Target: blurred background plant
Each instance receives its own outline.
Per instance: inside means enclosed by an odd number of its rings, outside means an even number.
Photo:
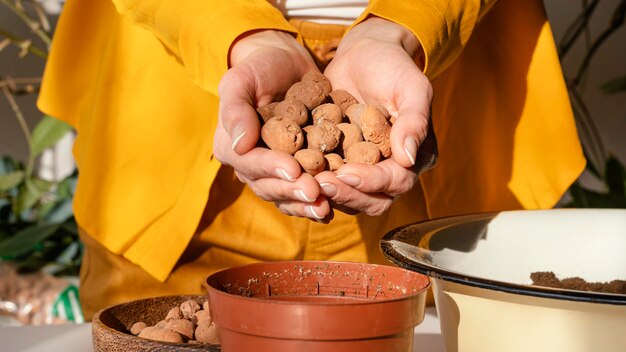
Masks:
[[[9,105],[28,145],[29,153],[25,162],[9,155],[2,156],[0,160],[0,260],[14,263],[20,272],[44,271],[56,275],[76,275],[82,258],[82,247],[78,238],[77,228],[72,212],[72,199],[76,182],[76,172],[61,179],[44,179],[37,171],[37,161],[43,152],[57,143],[62,137],[71,132],[71,127],[63,122],[48,116],[43,116],[31,131],[22,109],[15,98],[24,95],[34,95],[38,93],[41,77],[12,77],[10,73],[0,70],[0,89],[3,97]],[[21,37],[0,24],[0,52],[12,46],[19,48],[17,55],[21,59],[31,55],[46,61],[50,46],[52,29],[44,6],[56,6],[50,2],[44,3],[31,0],[0,0],[0,7],[11,12],[28,29],[29,37]]]
[[[588,161],[586,171],[602,184],[600,190],[587,187],[581,179],[572,185],[569,191],[572,199],[564,206],[580,208],[626,208],[626,172],[624,166],[616,156],[607,152],[595,121],[581,93],[586,87],[586,80],[591,62],[602,47],[615,33],[623,27],[626,17],[626,0],[614,1],[615,6],[609,21],[602,30],[595,38],[591,38],[590,23],[598,7],[600,0],[584,0],[581,12],[568,28],[558,44],[559,58],[563,62],[574,45],[582,41],[585,47],[585,54],[580,61],[574,75],[570,77],[566,74],[566,81],[583,146],[584,151]],[[626,74],[614,78],[599,87],[605,94],[615,94],[626,91]]]

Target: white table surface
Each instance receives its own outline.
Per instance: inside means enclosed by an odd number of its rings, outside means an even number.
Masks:
[[[91,330],[91,324],[74,324],[46,326],[4,327],[0,327],[0,352],[38,352],[42,351],[51,352],[81,352],[92,351]],[[413,351],[430,352],[445,352],[444,342],[440,332],[439,321],[434,307],[427,307],[424,321],[416,327]]]

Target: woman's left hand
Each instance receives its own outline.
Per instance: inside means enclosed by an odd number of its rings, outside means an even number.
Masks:
[[[332,202],[334,208],[350,213],[363,212],[369,215],[380,215],[388,209],[395,198],[409,191],[414,185],[420,173],[433,167],[437,158],[437,145],[430,119],[430,107],[433,94],[431,84],[415,62],[415,58],[421,51],[419,43],[414,35],[403,26],[372,16],[349,31],[339,45],[335,57],[324,72],[331,82],[334,89],[344,89],[365,104],[386,107],[394,121],[390,136],[392,157],[375,165],[357,164],[346,164],[334,173],[329,171],[315,175],[322,188],[322,194]]]

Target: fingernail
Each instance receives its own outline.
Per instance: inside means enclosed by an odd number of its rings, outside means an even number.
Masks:
[[[361,182],[361,178],[357,176],[353,175],[345,174],[347,175],[337,175],[336,177],[346,184],[350,186],[354,187],[358,186]]]
[[[324,218],[317,213],[313,207],[314,206],[306,206],[305,208],[305,212],[306,212],[308,217],[318,219],[316,220],[321,220]]]
[[[322,192],[324,196],[333,198],[337,193],[337,188],[334,184],[330,183],[320,183],[320,187],[322,188]]]
[[[240,125],[237,125],[233,130],[231,136],[233,140],[231,147],[234,151],[243,137],[245,136],[246,132]]]
[[[404,142],[404,146],[403,147],[404,151],[411,163],[411,165],[415,165],[415,158],[417,151],[417,143],[414,138],[410,137],[407,137]]]
[[[298,189],[297,189],[293,191],[294,196],[302,201],[310,203],[316,200],[314,199],[312,199],[307,196],[302,190]]]
[[[275,170],[277,174],[281,179],[292,182],[295,181],[295,178],[287,173],[284,169],[280,168],[276,168]]]

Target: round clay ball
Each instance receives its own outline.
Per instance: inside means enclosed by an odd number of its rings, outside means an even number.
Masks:
[[[341,89],[338,89],[331,92],[330,95],[332,102],[340,107],[342,114],[346,115],[346,111],[350,106],[358,103],[357,99],[352,96],[351,94],[346,91]]]
[[[318,124],[323,121],[329,122],[335,124],[341,123],[343,119],[343,115],[340,108],[336,105],[331,103],[327,103],[319,106],[312,110],[312,116],[314,124]]]
[[[347,150],[353,145],[359,142],[363,142],[363,137],[360,128],[356,125],[349,123],[341,123],[336,126],[342,133],[342,137],[340,143],[340,151],[343,152],[343,155],[346,155]]]
[[[131,334],[135,335],[139,335],[140,332],[147,327],[147,324],[143,322],[138,322],[134,324],[133,324],[131,328],[130,329]]]
[[[194,315],[194,313],[201,309],[200,305],[194,300],[193,299],[189,299],[180,304],[180,311],[182,314],[183,318],[188,319],[192,319]]]
[[[380,161],[380,151],[374,143],[364,141],[366,142],[360,142],[355,144],[349,148],[346,154],[346,159],[348,163],[352,162],[370,164],[374,165]]]
[[[338,154],[334,153],[330,153],[323,156],[326,159],[326,163],[329,171],[335,171],[339,169],[344,163],[343,158]]]
[[[360,126],[365,140],[372,142],[378,147],[385,158],[391,156],[390,136],[391,130],[391,125],[384,114],[377,108],[373,106],[367,106],[362,112],[360,116]]]
[[[180,307],[176,306],[169,311],[165,319],[167,321],[174,319],[179,319],[183,318],[182,311],[181,313]]]
[[[325,170],[325,160],[324,155],[320,152],[316,150],[310,149],[303,149],[296,152],[294,156],[296,160],[300,163],[304,171],[314,176],[321,172]]]
[[[304,81],[309,81],[314,82],[322,87],[324,94],[327,96],[331,93],[332,89],[330,81],[321,73],[316,71],[309,71],[302,77],[301,81],[306,82]]]
[[[319,85],[314,82],[310,81],[302,81],[294,84],[286,93],[285,100],[298,100],[305,104],[310,111],[324,102],[327,96]]]
[[[145,338],[160,341],[175,343],[182,343],[183,341],[182,337],[179,333],[169,330],[161,328],[154,326],[156,327],[146,327],[140,332],[138,336],[142,338]]]
[[[327,122],[322,122],[307,130],[307,148],[316,150],[322,153],[328,153],[334,150],[339,144],[342,135],[340,130],[334,124]]]
[[[260,116],[263,122],[265,122],[271,118],[275,116],[276,116],[274,112],[275,108],[279,103],[278,102],[274,102],[269,104],[262,107],[258,107],[256,110]]]
[[[216,344],[220,344],[220,336],[218,327],[213,323],[200,323],[196,328],[195,332],[195,336],[196,340],[203,343]]]
[[[276,116],[267,121],[263,126],[261,130],[261,135],[262,139],[270,149],[293,154],[303,146],[304,140],[302,131],[299,125],[292,119],[280,116]]]
[[[307,108],[301,101],[297,100],[286,100],[277,104],[274,110],[274,116],[281,116],[290,118],[294,120],[298,125],[303,126],[307,124],[308,120],[308,112]]]
[[[197,324],[202,321],[211,321],[210,311],[206,310],[203,309],[195,313],[194,317],[192,320],[193,322]]]
[[[359,127],[360,129],[361,123],[361,117],[363,113],[367,106],[364,104],[358,104],[358,103],[350,106],[346,111],[346,115],[351,124],[352,124]]]
[[[186,339],[193,339],[194,329],[195,331],[195,325],[192,321],[185,319],[173,319],[168,321],[165,327],[168,330],[173,331],[178,333]]]

